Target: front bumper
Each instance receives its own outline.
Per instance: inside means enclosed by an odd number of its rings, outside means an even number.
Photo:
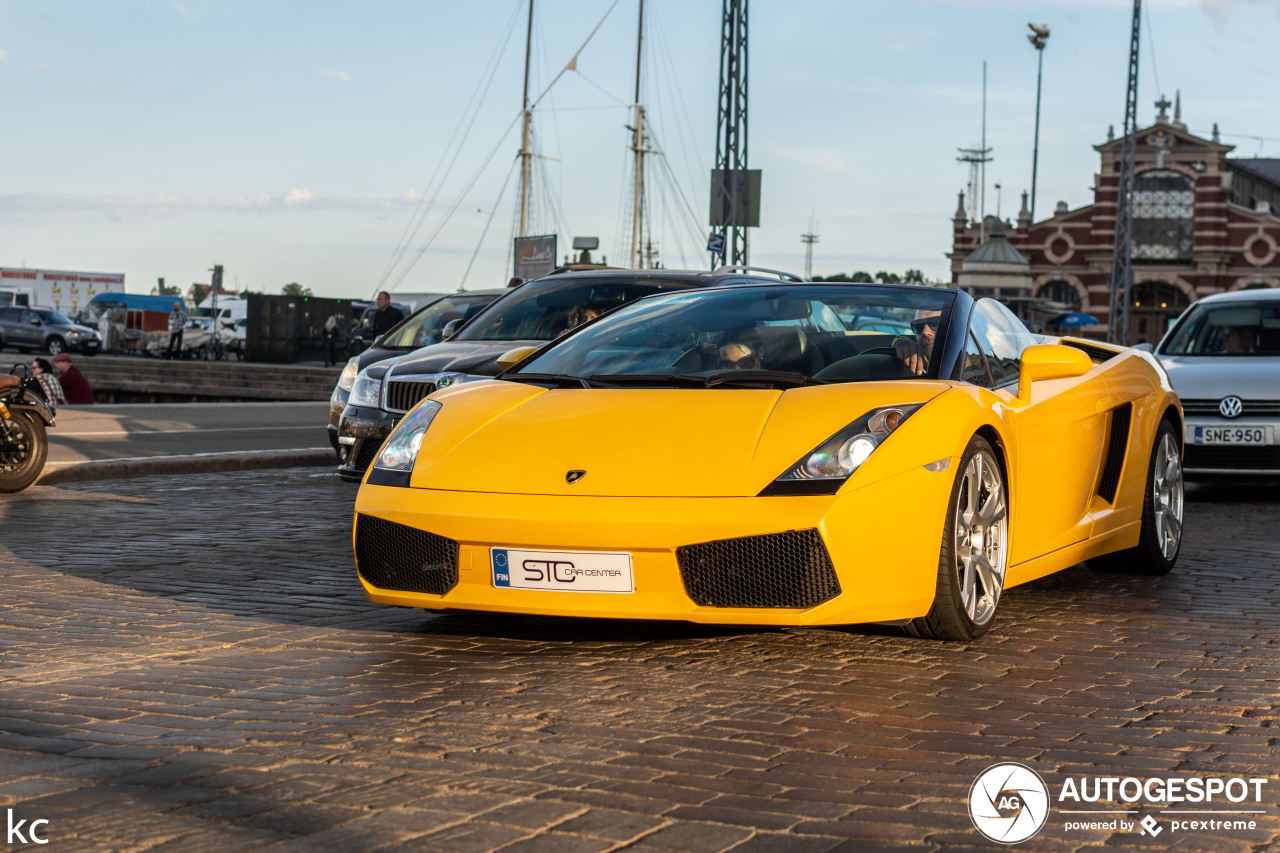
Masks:
[[[397,524],[402,535],[421,530],[456,545],[456,579],[441,594],[379,587],[362,574],[361,582],[372,601],[400,606],[587,617],[681,620],[702,623],[782,625],[828,625],[905,620],[926,614],[935,595],[940,542],[953,475],[918,468],[861,488],[848,488],[839,495],[811,497],[644,498],[507,495],[363,485],[357,498],[353,542],[361,552],[361,517]],[[834,595],[819,594],[813,606],[715,606],[696,603],[708,597],[690,586],[688,552],[678,553],[689,546],[795,533],[816,530],[839,585]],[[490,559],[494,547],[519,550],[627,552],[631,557],[634,592],[601,593],[497,587]],[[726,571],[773,572],[776,566],[758,561]]]
[[[348,405],[342,410],[335,436],[340,462],[338,473],[342,478],[353,481],[362,479],[382,445],[400,419],[400,415],[393,415],[377,408]]]

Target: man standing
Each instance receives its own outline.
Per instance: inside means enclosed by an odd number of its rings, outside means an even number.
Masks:
[[[175,302],[171,313],[168,319],[168,326],[170,334],[169,342],[166,351],[166,357],[171,358],[181,357],[183,332],[187,322],[187,315],[181,302]]]
[[[383,291],[377,294],[376,301],[377,309],[374,315],[371,332],[375,340],[404,319],[403,313],[397,308],[391,305],[389,292]]]
[[[58,375],[58,381],[62,388],[68,404],[92,404],[94,400],[91,385],[81,372],[73,366],[71,357],[65,353],[61,353],[53,358],[53,366]]]

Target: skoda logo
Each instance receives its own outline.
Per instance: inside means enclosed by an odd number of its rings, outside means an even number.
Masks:
[[[1048,817],[1050,801],[1048,789],[1041,777],[1031,769],[1018,763],[1002,763],[990,767],[977,777],[971,788],[968,803],[969,814],[976,829],[989,840],[1003,844],[1016,844],[1034,836],[1044,825]]]
[[[1223,398],[1220,402],[1218,408],[1221,415],[1226,418],[1233,418],[1237,417],[1242,413],[1243,407],[1242,400],[1238,397],[1233,395]]]
[[[567,472],[565,476],[566,483],[571,484],[575,483],[588,473],[585,470],[575,469]]]

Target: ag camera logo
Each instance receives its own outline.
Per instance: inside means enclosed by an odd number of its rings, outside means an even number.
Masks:
[[[968,801],[969,815],[976,829],[989,840],[1003,844],[1017,844],[1034,836],[1044,825],[1049,814],[1050,800],[1048,789],[1042,778],[1032,769],[1018,763],[1002,763],[991,766],[976,778],[971,788]]]

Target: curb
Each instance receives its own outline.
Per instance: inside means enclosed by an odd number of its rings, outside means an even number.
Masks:
[[[38,486],[74,482],[141,477],[146,476],[273,469],[277,468],[337,466],[338,462],[332,447],[292,450],[243,451],[172,456],[139,457],[81,462],[46,469],[37,481]]]

